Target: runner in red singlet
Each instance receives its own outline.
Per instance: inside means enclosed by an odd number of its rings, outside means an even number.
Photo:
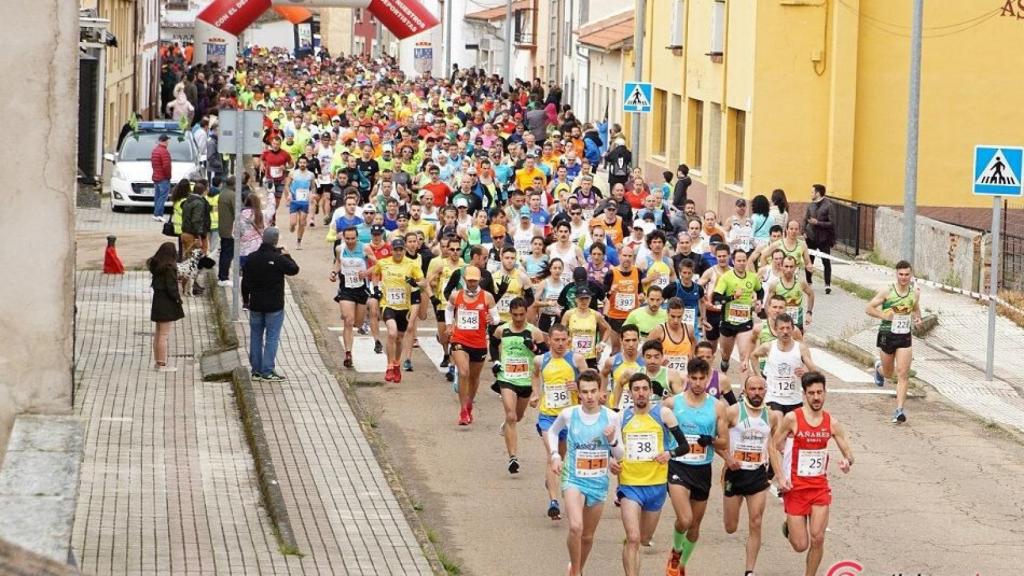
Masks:
[[[481,273],[479,268],[471,265],[466,267],[463,273],[465,288],[452,293],[446,311],[446,322],[450,335],[450,349],[451,359],[458,373],[458,390],[460,401],[460,413],[458,424],[464,426],[473,422],[472,412],[473,404],[479,385],[480,374],[488,351],[488,323],[498,323],[499,317],[493,296],[480,288]]]
[[[786,414],[769,447],[770,460],[775,470],[783,470],[782,448],[789,436],[793,438],[790,467],[787,474],[780,474],[776,479],[783,497],[787,517],[783,530],[794,550],[801,553],[807,551],[805,576],[815,576],[822,559],[825,535],[832,498],[827,476],[829,440],[834,439],[843,456],[838,467],[846,474],[855,461],[845,431],[836,419],[823,409],[826,395],[826,382],[823,374],[811,371],[804,374],[801,379],[804,401],[803,407]]]

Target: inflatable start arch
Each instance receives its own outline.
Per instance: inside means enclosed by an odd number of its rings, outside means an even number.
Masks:
[[[364,8],[398,39],[404,39],[437,26],[440,21],[418,0],[214,0],[197,15],[194,38],[196,51],[196,62],[219,61],[224,65],[233,65],[236,59],[238,36],[267,10],[273,8],[293,23],[303,22],[312,15],[304,6]]]

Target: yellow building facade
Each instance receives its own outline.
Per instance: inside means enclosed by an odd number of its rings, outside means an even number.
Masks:
[[[691,195],[702,205],[727,210],[735,199],[784,189],[792,202],[808,201],[812,183],[824,183],[834,197],[875,205],[902,205],[903,197],[912,0],[647,0],[646,32],[643,54],[644,77],[654,85],[652,113],[645,115],[641,155],[647,171],[674,170],[680,162],[690,165],[695,183]],[[1024,145],[1024,109],[1010,102],[1024,87],[1019,49],[1024,39],[1024,12],[1016,14],[1017,3],[1003,0],[946,0],[925,3],[919,152],[918,197],[922,212],[939,214],[955,206],[958,214],[984,213],[991,201],[971,195],[973,149],[976,144]],[[628,66],[623,79],[633,78]]]

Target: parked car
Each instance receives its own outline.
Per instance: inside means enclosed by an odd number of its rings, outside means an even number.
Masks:
[[[111,179],[111,209],[116,212],[131,208],[153,208],[154,184],[152,180],[151,154],[161,134],[169,135],[168,147],[172,160],[172,185],[183,178],[201,177],[205,171],[205,153],[198,150],[191,132],[183,131],[176,122],[168,121],[139,122],[138,130],[127,135],[116,154],[105,154],[104,159],[114,164]],[[167,206],[172,206],[169,200]]]

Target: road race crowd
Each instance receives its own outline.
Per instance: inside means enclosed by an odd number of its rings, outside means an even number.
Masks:
[[[712,488],[712,461],[721,457],[725,531],[736,531],[744,502],[750,523],[744,570],[753,574],[761,542],[761,520],[769,498],[781,495],[787,518],[782,530],[797,553],[807,551],[806,574],[815,574],[821,561],[831,498],[827,476],[829,440],[835,441],[842,456],[838,467],[846,473],[855,461],[843,426],[825,410],[826,378],[815,366],[802,334],[814,327],[813,258],[827,253],[834,242],[834,215],[823,185],[813,185],[813,197],[802,220],[792,219],[784,191],[736,200],[734,212],[723,217],[687,198],[688,167],[649,177],[632,157],[618,126],[580,121],[556,88],[518,80],[512,88],[476,70],[458,71],[449,79],[406,77],[387,59],[311,57],[299,60],[279,51],[250,49],[234,70],[192,69],[182,83],[207,82],[209,113],[225,107],[265,110],[265,150],[247,171],[239,231],[244,275],[255,253],[277,243],[276,220],[293,235],[295,249],[325,239],[334,244],[334,270],[326,280],[336,284],[347,368],[352,368],[354,335],[372,335],[376,353],[387,357],[386,381],[397,383],[413,369],[418,325],[433,316],[448,378],[459,400],[458,426],[471,426],[482,374],[488,366],[504,409],[503,434],[509,474],[520,472],[520,426],[530,409],[537,409],[536,430],[546,458],[547,517],[568,520],[569,575],[582,574],[610,487],[626,533],[621,561],[626,575],[639,574],[639,546],[649,546],[667,498],[675,517],[666,575],[683,574],[695,550]],[[868,303],[866,313],[880,320],[875,384],[897,379],[895,422],[903,422],[913,325],[920,320],[920,298],[908,264],[900,263],[893,284]],[[179,103],[171,113],[184,112],[217,157],[210,119]],[[252,365],[254,379],[284,379],[264,357]],[[224,175],[218,157],[209,178],[219,188]],[[830,261],[824,258],[826,294],[830,293]],[[219,280],[229,280],[223,257]]]

